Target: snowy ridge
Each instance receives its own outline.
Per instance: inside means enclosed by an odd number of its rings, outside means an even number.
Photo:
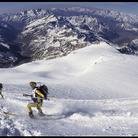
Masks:
[[[99,41],[107,41],[106,38],[112,38],[117,36],[117,34],[111,29],[109,29],[108,25],[106,25],[102,23],[97,19],[86,15],[84,16],[74,16],[68,17],[56,16],[52,14],[48,15],[42,18],[29,23],[23,30],[21,34],[20,33],[18,42],[19,41],[23,43],[23,47],[22,47],[24,50],[23,54],[26,56],[31,54],[32,60],[43,59],[43,58],[48,59],[66,55],[72,51],[76,49],[90,45],[92,42]],[[104,34],[105,38],[102,38]]]
[[[107,17],[107,18],[109,17],[116,20],[117,21],[123,22],[134,23],[138,23],[138,16],[136,15],[131,14],[122,12],[111,11],[107,10],[94,10],[88,9],[77,7],[72,7],[70,8],[58,8],[60,9],[55,8],[51,8],[51,11],[55,13],[62,14],[66,14],[67,12],[69,12],[67,13],[72,12],[71,14],[67,14],[68,15],[70,16],[76,14],[81,14],[83,13],[96,15],[101,16]]]
[[[99,43],[99,41],[104,41],[110,43],[116,44],[116,46],[121,47],[118,50],[123,53],[130,54],[137,54],[138,48],[137,46],[133,45],[132,41],[137,39],[138,31],[138,17],[135,15],[119,12],[112,11],[98,10],[86,9],[78,7],[74,7],[70,8],[53,8],[49,10],[38,9],[34,9],[13,14],[6,14],[0,15],[0,23],[2,28],[6,32],[3,34],[0,33],[0,43],[4,43],[10,46],[11,49],[15,50],[10,53],[18,60],[13,60],[8,67],[15,66],[24,63],[31,61],[43,59],[51,59],[67,55],[74,50],[88,46],[93,43]],[[4,62],[3,61],[1,67],[6,67],[8,66],[4,65],[8,63]],[[9,52],[8,49],[4,51]],[[122,44],[124,44],[122,50]],[[12,38],[9,36],[13,36]]]
[[[2,20],[6,22],[6,21],[13,22],[15,21],[21,23],[21,22],[24,23],[24,22],[27,23],[33,20],[38,19],[45,16],[48,12],[45,10],[39,9],[33,10],[32,8],[32,10],[20,12],[19,13],[11,14],[8,15],[8,13],[6,16],[2,15]]]
[[[3,136],[137,136],[138,134],[137,130],[138,114],[137,106],[138,102],[137,97],[138,97],[137,90],[138,61],[137,56],[120,54],[119,52],[104,42],[97,45],[92,44],[84,48],[75,51],[64,57],[48,60],[42,60],[24,64],[14,68],[4,69],[0,69],[1,74],[0,81],[4,83],[3,94],[6,99],[0,99],[1,104],[0,109],[1,118],[0,125],[0,135]],[[50,101],[44,101],[42,109],[44,113],[54,116],[45,117],[45,122],[43,119],[33,120],[28,117],[27,104],[32,101],[30,98],[22,97],[23,93],[31,94],[31,89],[29,86],[30,81],[44,82],[48,86],[50,95],[56,95],[56,98],[50,98]],[[17,117],[13,116],[7,116],[2,112],[5,111],[21,115]],[[37,111],[34,107],[33,110],[35,115],[37,118]]]

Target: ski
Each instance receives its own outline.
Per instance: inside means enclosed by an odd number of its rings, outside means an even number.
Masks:
[[[7,115],[18,116],[18,115],[11,113],[10,113],[3,111],[3,113]]]
[[[4,114],[12,116],[19,116],[19,115],[7,112],[3,111]],[[34,116],[35,117],[29,119],[36,119],[40,120],[41,118],[38,118]],[[45,120],[46,119],[44,119],[44,120]],[[43,120],[43,119],[42,119],[42,120]]]
[[[42,116],[37,117],[39,116],[35,116],[32,118],[29,119],[39,120],[43,120],[47,121],[50,120],[54,120],[64,118],[64,114],[62,117],[62,115],[54,114],[46,114]],[[20,116],[20,115],[7,112],[3,111],[3,112],[5,115],[16,116]],[[55,117],[54,118],[54,116],[55,116]]]

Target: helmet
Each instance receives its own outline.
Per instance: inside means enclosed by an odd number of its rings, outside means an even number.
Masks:
[[[29,83],[32,88],[36,87],[37,82],[36,84],[36,82],[31,82]]]

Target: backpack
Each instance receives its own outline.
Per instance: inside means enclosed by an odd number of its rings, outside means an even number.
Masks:
[[[48,93],[49,95],[47,86],[43,84],[43,85],[37,87],[38,90],[44,95],[44,99],[47,99],[47,95]]]
[[[0,87],[2,90],[3,86],[2,83],[0,83]]]

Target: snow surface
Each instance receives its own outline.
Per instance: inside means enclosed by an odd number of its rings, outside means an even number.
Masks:
[[[10,49],[9,45],[4,43],[0,42],[0,46],[1,44],[2,46],[7,48]]]
[[[138,80],[138,60],[137,56],[121,54],[115,49],[104,42],[99,43],[101,44],[95,45],[93,44],[87,47],[75,51],[67,56],[49,60],[42,60],[24,64],[14,68],[10,68],[6,69],[2,68],[0,70],[0,81],[4,86],[3,91],[4,99],[0,98],[0,115],[1,113],[0,122],[0,136],[134,136],[138,135],[137,126],[138,128],[138,86],[137,88]],[[35,120],[29,118],[27,108],[28,103],[32,102],[29,97],[22,97],[23,93],[31,94],[31,89],[29,85],[30,80],[31,81],[43,82],[48,86],[50,95],[56,95],[56,97],[51,97],[50,100],[44,100],[42,109],[45,114],[54,115],[52,116],[38,117],[36,108],[32,108],[35,116],[40,119]],[[20,115],[18,117],[5,115],[2,111],[18,114]],[[44,118],[48,120],[43,120]]]
[[[138,39],[135,39],[131,41],[134,43],[137,47],[138,45]]]

